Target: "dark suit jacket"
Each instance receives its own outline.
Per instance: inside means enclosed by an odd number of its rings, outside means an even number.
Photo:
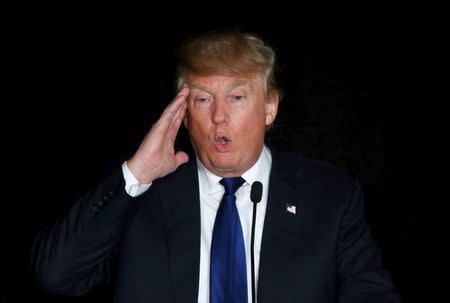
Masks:
[[[200,242],[200,213],[197,172],[194,160],[163,179],[155,181],[149,191],[134,199],[125,192],[122,171],[118,170],[95,189],[79,200],[65,216],[39,234],[33,248],[33,265],[37,280],[49,291],[66,295],[82,295],[94,286],[115,280],[115,302],[196,302],[198,293]],[[326,164],[297,156],[273,153],[273,159],[267,208],[262,240],[258,289],[258,303],[291,302],[324,303],[329,302],[399,302],[389,276],[383,268],[380,253],[364,218],[363,202],[360,184],[348,175]],[[296,215],[286,211],[286,202],[296,206]]]

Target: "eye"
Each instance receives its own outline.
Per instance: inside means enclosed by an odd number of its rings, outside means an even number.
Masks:
[[[201,105],[203,105],[201,106],[209,104],[212,100],[212,98],[211,96],[197,95],[198,96],[193,96],[193,100],[194,104]]]
[[[195,100],[196,102],[201,103],[208,103],[212,101],[212,97],[197,97]]]
[[[232,100],[238,102],[238,101],[242,101],[244,100],[246,96],[242,95],[233,95],[232,98]]]

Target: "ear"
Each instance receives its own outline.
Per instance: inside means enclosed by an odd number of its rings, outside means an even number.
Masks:
[[[265,106],[266,122],[266,126],[271,125],[274,121],[276,117],[277,113],[279,100],[279,96],[277,92],[273,91],[268,94]]]

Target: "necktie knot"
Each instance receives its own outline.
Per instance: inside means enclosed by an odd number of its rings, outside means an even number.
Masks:
[[[234,195],[239,188],[245,181],[242,177],[232,177],[230,178],[224,178],[219,181],[219,183],[223,185],[225,189],[225,195]]]

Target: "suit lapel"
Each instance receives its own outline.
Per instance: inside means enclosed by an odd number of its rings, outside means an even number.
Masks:
[[[293,299],[290,296],[295,288],[294,282],[296,273],[293,269],[292,262],[295,262],[295,257],[298,251],[300,234],[301,210],[301,206],[298,201],[293,200],[299,191],[299,183],[294,186],[289,184],[290,176],[289,166],[281,164],[282,159],[273,154],[272,168],[270,178],[268,198],[261,247],[260,262],[258,284],[258,302],[262,303],[269,302],[289,302]],[[287,202],[296,206],[296,213],[289,212],[287,209]]]
[[[172,294],[175,302],[196,302],[198,297],[199,266],[200,258],[200,213],[197,169],[194,161],[190,161],[192,162],[182,169],[179,175],[175,176],[173,182],[170,182],[173,186],[167,189],[167,196],[163,197],[163,203],[167,219],[167,241],[168,246],[172,288]]]

